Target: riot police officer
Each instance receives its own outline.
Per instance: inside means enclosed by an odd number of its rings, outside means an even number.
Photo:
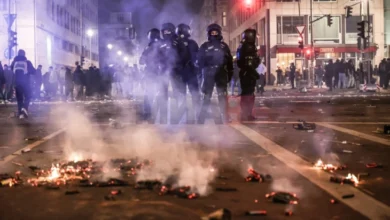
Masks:
[[[240,105],[241,107],[241,120],[253,120],[256,118],[252,115],[252,111],[254,104],[255,98],[254,91],[255,93],[256,82],[259,78],[259,75],[256,70],[260,63],[260,59],[257,53],[257,48],[255,44],[256,36],[256,30],[252,29],[248,29],[244,31],[242,37],[242,41],[237,51],[237,64],[240,69],[239,77],[242,89]]]
[[[195,65],[197,54],[199,50],[198,44],[192,39],[190,39],[191,34],[191,30],[189,26],[185,24],[179,24],[176,29],[177,38],[174,43],[176,45],[178,56],[177,64],[178,64],[179,77],[175,79],[181,79],[180,81],[176,81],[175,86],[179,91],[182,100],[179,113],[179,116],[181,116],[183,110],[186,109],[186,92],[188,87],[192,97],[192,107],[195,112],[194,117],[196,114],[196,110],[199,106],[200,98],[198,82],[198,71]]]
[[[162,81],[160,82],[161,88],[162,97],[164,97],[164,101],[168,102],[168,90],[169,82],[171,81],[174,96],[175,96],[177,101],[179,93],[176,88],[176,81],[180,81],[178,71],[177,59],[178,55],[177,54],[177,50],[175,41],[177,37],[175,33],[175,26],[171,23],[163,23],[161,30],[162,40],[159,47],[160,60],[159,64],[161,73],[165,78],[161,78]],[[165,122],[167,120],[164,118],[163,121]],[[164,112],[164,117],[166,114]],[[173,115],[175,114],[170,114]]]
[[[152,103],[154,99],[156,91],[156,78],[160,75],[159,68],[159,62],[158,62],[160,58],[159,54],[160,44],[161,39],[159,30],[153,27],[148,33],[148,38],[149,42],[147,47],[144,50],[140,58],[140,64],[146,66],[145,68],[143,80],[144,89],[145,93],[144,97],[143,116],[143,120],[150,120],[152,117]]]
[[[227,85],[230,81],[233,75],[233,58],[227,44],[223,42],[222,29],[218,24],[210,24],[207,29],[208,41],[201,45],[198,55],[197,64],[202,73],[202,81],[201,90],[204,95],[203,101],[199,115],[198,123],[204,123],[210,103],[211,98],[214,87],[216,84],[220,115],[225,122],[229,120],[227,113]]]

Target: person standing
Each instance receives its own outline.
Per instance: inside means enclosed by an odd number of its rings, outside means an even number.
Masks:
[[[322,88],[323,81],[324,71],[321,65],[319,64],[318,63],[316,70],[315,68],[316,81],[318,88]]]
[[[284,85],[283,72],[283,71],[280,66],[277,66],[276,74],[277,76],[277,86],[281,86]]]
[[[266,67],[264,63],[262,62],[258,65],[257,70],[259,77],[257,81],[257,93],[261,93],[260,94],[262,97],[265,90],[264,88],[265,86],[265,81]]]
[[[390,58],[388,58],[386,64],[386,73],[384,79],[384,89],[387,89],[389,85],[390,75]]]
[[[5,85],[3,94],[4,94],[6,100],[9,101],[13,98],[13,94],[14,80],[14,75],[12,71],[9,67],[8,65],[4,65],[4,71]]]
[[[73,74],[73,81],[75,86],[76,94],[76,99],[79,100],[83,99],[84,95],[84,89],[85,81],[85,77],[82,69],[78,62],[76,62],[76,68]]]
[[[289,75],[290,82],[292,89],[295,89],[295,83],[294,85],[295,80],[295,76],[296,68],[294,63],[293,62],[290,64]]]
[[[49,76],[50,92],[50,94],[51,98],[55,98],[57,96],[58,88],[58,75],[59,73],[58,68],[55,68],[53,71],[53,68]]]
[[[58,80],[60,96],[63,97],[66,92],[65,93],[66,87],[65,89],[66,85],[66,79],[65,81],[66,75],[66,70],[64,66],[62,66],[59,71],[58,74]]]
[[[325,74],[326,84],[329,89],[329,91],[333,91],[333,84],[334,70],[335,68],[334,67],[333,60],[329,60],[329,61],[325,68]]]
[[[384,59],[380,62],[379,66],[378,71],[380,79],[379,82],[380,87],[384,88],[387,71],[386,71],[387,69],[386,68],[387,64],[386,59]]]
[[[354,64],[352,60],[353,59],[350,59],[347,64],[348,78],[348,84],[347,82],[348,88],[354,88],[355,86],[355,78],[356,73]]]
[[[346,80],[347,66],[344,60],[345,59],[341,59],[341,60],[338,65],[337,70],[338,68],[338,74],[339,78],[338,83],[338,88],[340,89],[347,88],[346,84]]]
[[[206,118],[210,104],[214,87],[216,84],[217,90],[217,94],[219,106],[219,114],[222,118],[223,121],[228,122],[229,118],[227,112],[227,84],[230,82],[233,75],[233,58],[227,44],[223,42],[222,29],[218,24],[210,24],[207,28],[208,41],[202,44],[199,50],[197,61],[197,64],[201,71],[202,75],[202,85],[201,90],[204,95],[203,101],[197,122],[203,124]]]
[[[260,78],[259,74],[256,70],[260,65],[260,59],[257,53],[257,48],[255,43],[257,34],[255,29],[246,29],[244,32],[242,37],[243,39],[237,51],[237,64],[240,69],[240,74],[239,72],[241,87],[242,85],[241,99],[240,103],[241,109],[241,120],[246,121],[255,120],[255,118],[252,114],[253,109],[255,100],[255,96],[254,94],[257,80]]]
[[[198,108],[200,103],[200,95],[198,81],[198,70],[195,65],[196,61],[196,57],[199,50],[199,45],[191,38],[191,30],[189,25],[185,24],[179,24],[176,29],[176,35],[177,37],[174,43],[177,50],[177,60],[179,75],[182,80],[181,81],[182,86],[179,86],[181,95],[182,103],[179,109],[179,115],[185,110],[187,105],[186,98],[187,87],[190,92],[192,100],[192,108],[194,113],[191,121],[196,121],[196,116],[198,112]]]
[[[144,100],[142,114],[143,120],[150,120],[152,117],[152,109],[153,101],[155,96],[156,84],[161,83],[164,85],[166,85],[168,81],[167,77],[161,77],[161,73],[159,67],[159,62],[155,62],[160,59],[160,42],[161,44],[160,31],[156,28],[152,28],[154,29],[149,30],[147,37],[149,41],[148,45],[144,50],[140,58],[139,64],[145,65],[145,75],[143,80],[144,88]],[[165,83],[160,81],[165,80]],[[166,112],[161,114],[168,114]],[[168,93],[168,91],[165,92]]]
[[[18,115],[19,119],[29,118],[28,111],[31,97],[30,76],[31,75],[35,74],[35,69],[30,61],[26,59],[26,54],[24,50],[19,50],[17,55],[12,62],[11,66],[11,70],[15,73],[15,84],[16,96],[18,107]]]
[[[65,79],[65,100],[69,100],[68,99],[70,96],[70,101],[74,101],[74,97],[73,90],[74,90],[73,77],[71,69],[68,67],[66,67],[65,70],[66,70]]]
[[[34,84],[33,91],[34,97],[36,100],[40,100],[41,96],[41,90],[43,77],[42,72],[42,65],[38,65],[36,71],[34,78],[33,76],[34,80],[33,86]]]

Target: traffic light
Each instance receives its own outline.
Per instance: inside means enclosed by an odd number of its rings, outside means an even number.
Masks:
[[[302,49],[304,48],[303,38],[302,37],[298,37],[298,40],[299,48]]]
[[[328,15],[327,18],[327,25],[330,27],[333,23],[333,19],[331,15]]]
[[[347,6],[346,9],[346,18],[348,18],[352,16],[352,7],[351,6]]]
[[[250,9],[251,8],[253,4],[253,0],[245,0],[245,5],[247,9]]]
[[[80,65],[83,66],[85,62],[85,57],[83,56],[81,56],[80,61]]]
[[[309,49],[307,49],[305,55],[307,60],[311,59],[311,50]]]
[[[360,21],[362,22],[358,22],[357,24],[358,28],[357,26],[358,34],[358,36],[362,38],[363,39],[365,39],[366,38],[365,33],[365,28],[366,24],[365,21]]]
[[[135,34],[136,36],[135,32],[135,28],[131,25],[129,29],[129,38],[133,40],[135,39]]]
[[[17,46],[17,33],[15,31],[9,30],[9,42],[8,44],[9,48],[14,48],[12,47]]]
[[[315,59],[319,59],[318,58],[320,54],[319,51],[315,51]]]

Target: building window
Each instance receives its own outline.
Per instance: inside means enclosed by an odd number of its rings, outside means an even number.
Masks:
[[[55,5],[53,1],[52,2],[52,16],[51,17],[54,22],[55,20]]]
[[[123,14],[118,14],[117,19],[118,23],[124,23],[124,18]]]
[[[0,0],[0,9],[1,11],[5,11],[8,10],[8,0]]]
[[[301,17],[297,16],[278,16],[277,19],[277,43],[280,44],[288,44],[295,43],[297,42],[297,38],[299,35],[298,31],[297,31],[296,27],[300,25],[304,25],[304,19],[301,15]]]
[[[222,26],[225,27],[226,27],[227,23],[227,13],[225,12],[223,12],[222,17]]]
[[[313,36],[314,42],[319,43],[327,43],[331,42],[336,43],[340,43],[340,17],[336,16],[332,16],[333,22],[333,24],[329,27],[327,24],[327,19],[325,18],[321,19],[314,23],[313,24]],[[320,17],[314,15],[313,20],[314,20]]]

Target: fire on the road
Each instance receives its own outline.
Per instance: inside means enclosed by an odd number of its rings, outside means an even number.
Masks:
[[[332,172],[338,170],[342,170],[346,169],[346,166],[336,165],[334,165],[329,163],[325,164],[320,158],[314,165],[315,168],[321,169],[323,170]],[[340,178],[340,183],[353,183],[356,187],[359,183],[359,180],[354,174],[348,173],[348,174],[346,177]]]

